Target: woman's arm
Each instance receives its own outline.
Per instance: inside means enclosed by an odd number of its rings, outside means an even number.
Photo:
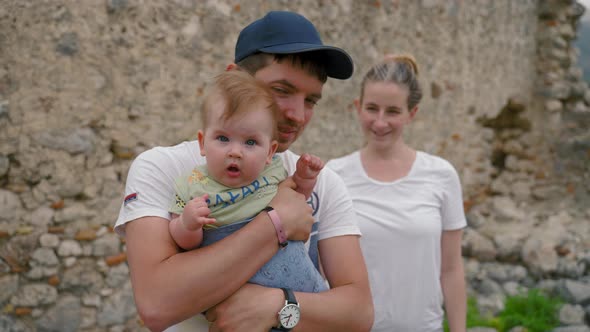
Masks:
[[[445,309],[447,318],[451,332],[464,332],[466,329],[466,288],[464,275],[463,262],[461,251],[461,245],[463,230],[459,229],[460,230],[443,231],[441,242],[441,284],[443,292]]]

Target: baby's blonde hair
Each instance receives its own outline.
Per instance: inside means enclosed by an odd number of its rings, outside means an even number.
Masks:
[[[224,121],[236,115],[251,111],[257,106],[261,105],[268,110],[269,114],[272,118],[273,126],[272,138],[276,140],[278,133],[277,125],[280,113],[278,106],[275,102],[274,97],[269,87],[262,82],[258,81],[252,76],[244,71],[236,70],[230,70],[221,74],[216,77],[213,85],[209,90],[202,104],[201,116],[202,126],[206,129],[209,124],[209,113],[216,107],[218,107],[220,98],[224,101],[224,109],[221,117]]]

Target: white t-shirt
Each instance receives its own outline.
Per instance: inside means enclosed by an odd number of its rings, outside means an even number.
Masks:
[[[463,207],[461,185],[455,169],[446,160],[419,151],[408,175],[393,182],[382,182],[369,178],[361,164],[360,153],[356,152],[327,163],[327,167],[332,169],[342,177],[353,200],[353,205],[358,216],[358,223],[363,235],[360,242],[367,266],[374,304],[375,316],[372,331],[420,332],[433,331],[442,331],[443,312],[442,308],[443,298],[440,281],[441,259],[441,231],[460,229],[466,225]]]
[[[205,163],[205,158],[201,156],[198,141],[189,141],[170,147],[156,147],[142,153],[135,159],[130,168],[126,182],[125,195],[115,227],[115,231],[121,236],[125,236],[125,223],[139,218],[149,216],[155,216],[170,219],[168,209],[174,197],[174,179],[191,171],[196,165]],[[344,235],[360,235],[350,197],[342,180],[331,170],[325,168],[320,174],[308,203],[312,207],[315,220],[310,237],[306,244],[312,261],[318,267],[318,259],[317,242],[324,239]],[[165,331],[208,331],[208,325],[201,314],[193,318],[168,329]],[[279,154],[289,175],[293,174],[299,156],[289,151]]]

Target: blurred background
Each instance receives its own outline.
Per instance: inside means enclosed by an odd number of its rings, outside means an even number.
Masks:
[[[590,58],[590,24],[587,0],[492,0],[472,1],[450,0],[275,0],[202,0],[147,1],[143,0],[0,0],[0,308],[0,331],[145,331],[135,310],[126,261],[125,242],[112,231],[122,201],[127,170],[135,157],[150,147],[172,145],[194,137],[200,126],[198,111],[205,86],[233,60],[233,48],[240,29],[270,10],[294,10],[316,23],[324,42],[346,49],[355,61],[355,74],[349,81],[329,80],[308,129],[293,147],[294,152],[312,152],[327,160],[356,150],[364,143],[352,107],[365,71],[386,54],[408,52],[416,57],[425,94],[418,117],[406,133],[408,142],[419,149],[447,158],[461,176],[468,222],[463,241],[469,292],[481,314],[496,315],[504,310],[507,298],[536,288],[563,299],[565,304],[558,312],[560,331],[590,331],[590,91],[588,87]]]
[[[587,9],[585,13],[581,18],[579,22],[578,32],[578,36],[575,42],[576,47],[578,47],[580,51],[579,62],[580,66],[584,71],[584,78],[586,82],[590,83],[590,13],[587,8],[590,8],[590,0],[581,0],[580,3],[584,5]]]

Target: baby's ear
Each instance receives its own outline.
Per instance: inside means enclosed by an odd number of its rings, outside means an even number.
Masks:
[[[276,140],[272,140],[269,149],[269,155],[268,153],[266,164],[270,164],[272,162],[272,158],[274,154],[275,154],[278,147],[278,143]]]
[[[199,142],[200,154],[201,156],[205,156],[204,143],[204,132],[201,130],[199,130],[197,134],[197,137]]]

